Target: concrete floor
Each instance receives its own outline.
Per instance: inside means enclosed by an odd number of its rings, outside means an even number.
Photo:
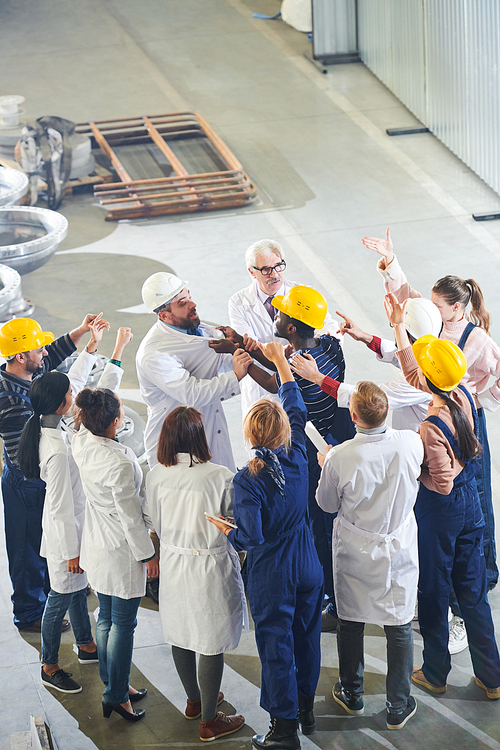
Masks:
[[[227,323],[227,298],[248,282],[243,255],[248,244],[262,237],[277,238],[286,250],[289,277],[321,289],[333,309],[343,311],[372,332],[388,335],[375,259],[359,242],[364,234],[380,236],[391,225],[397,253],[414,287],[428,294],[433,281],[449,272],[478,279],[495,322],[499,320],[500,223],[475,224],[471,212],[499,209],[500,198],[430,134],[390,139],[384,128],[412,124],[416,120],[362,64],[332,67],[325,76],[303,56],[311,48],[306,36],[281,23],[253,19],[253,10],[272,14],[280,8],[278,0],[60,0],[3,0],[0,94],[23,94],[29,118],[53,113],[78,121],[182,110],[198,110],[230,146],[260,190],[257,202],[242,210],[109,224],[89,194],[66,199],[60,211],[69,219],[69,234],[49,264],[22,279],[24,293],[36,303],[35,319],[58,335],[76,326],[86,312],[103,310],[113,326],[131,325],[136,336],[124,359],[123,396],[139,411],[134,360],[137,345],[154,320],[140,311],[142,280],[155,271],[170,268],[187,280],[204,321]],[[146,720],[133,727],[116,716],[105,722],[100,714],[100,683],[96,667],[79,665],[73,652],[71,634],[64,634],[60,661],[85,687],[77,696],[54,695],[40,684],[39,638],[18,633],[11,622],[10,585],[4,552],[0,553],[0,703],[3,707],[0,748],[10,748],[28,727],[29,714],[45,716],[58,748],[200,747],[196,726],[182,718],[185,697],[162,639],[157,611],[146,599],[141,609],[135,644],[132,684],[149,688]],[[366,637],[366,716],[347,719],[330,695],[337,670],[335,635],[323,634],[323,665],[317,696],[318,733],[302,740],[302,747],[342,750],[383,747],[410,750],[423,747],[500,748],[500,704],[488,702],[473,684],[468,650],[454,657],[448,692],[438,699],[415,687],[419,713],[401,733],[385,730],[385,640],[381,629],[371,626]],[[226,660],[223,688],[232,706],[247,717],[247,727],[222,742],[229,748],[249,747],[252,733],[266,729],[267,717],[258,705],[260,669],[252,632]],[[368,378],[381,382],[392,378],[388,366],[376,363],[370,352],[349,340],[345,346],[349,381]],[[246,460],[241,438],[239,398],[226,405],[238,465]],[[500,417],[490,414],[489,426],[498,517]],[[500,628],[500,596],[495,590],[490,598],[496,624]],[[421,638],[415,631],[415,664],[421,664]],[[111,354],[111,335],[100,351]]]

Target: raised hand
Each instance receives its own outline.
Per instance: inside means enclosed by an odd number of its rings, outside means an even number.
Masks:
[[[356,341],[361,341],[364,343],[370,343],[373,337],[372,335],[365,332],[351,319],[343,314],[339,311],[336,311],[336,314],[343,318],[343,322],[340,322],[340,333],[343,335],[347,334]]]
[[[260,347],[265,357],[276,365],[280,361],[286,360],[285,349],[283,345],[277,342],[270,342],[264,344],[260,342]]]
[[[115,347],[113,352],[112,359],[119,361],[121,361],[124,348],[133,338],[133,334],[130,327],[120,327],[117,331]]]
[[[393,249],[393,244],[390,235],[390,228],[388,228],[386,232],[386,239],[364,236],[361,241],[367,248],[374,251],[383,256],[385,263],[385,268],[391,262],[394,256]]]
[[[406,304],[406,299],[401,305],[398,301],[396,297],[393,293],[387,293],[384,298],[384,305],[387,317],[392,327],[394,328],[398,325],[404,322],[404,312]]]

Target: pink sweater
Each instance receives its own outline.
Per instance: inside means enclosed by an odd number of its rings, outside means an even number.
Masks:
[[[500,349],[492,339],[483,329],[476,327],[469,336],[464,348],[464,354],[467,360],[467,371],[462,382],[472,394],[476,395],[479,405],[490,411],[495,411],[500,405]],[[386,292],[393,292],[400,303],[408,298],[420,297],[420,294],[411,288],[395,256],[392,261],[385,269],[385,259],[380,259],[378,269],[384,279]],[[465,314],[459,322],[445,322],[440,337],[451,341],[457,345],[469,319]],[[495,377],[495,382],[487,389],[490,376]]]

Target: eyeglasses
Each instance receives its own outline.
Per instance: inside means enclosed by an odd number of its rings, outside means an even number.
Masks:
[[[253,269],[259,271],[264,276],[270,276],[274,272],[278,273],[283,272],[286,268],[286,263],[284,260],[272,267],[267,266],[261,267],[263,268],[258,268],[254,266]]]

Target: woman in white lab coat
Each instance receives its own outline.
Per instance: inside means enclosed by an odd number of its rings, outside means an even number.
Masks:
[[[246,609],[238,556],[221,531],[206,521],[205,513],[218,517],[231,514],[233,501],[232,472],[226,468],[212,463],[200,411],[181,405],[167,416],[162,426],[157,453],[158,463],[147,476],[145,510],[161,540],[160,612],[165,642],[172,644],[174,662],[187,694],[186,719],[197,719],[200,715],[200,738],[207,741],[236,732],[245,723],[242,716],[226,716],[216,708],[224,697],[219,691],[224,663],[224,652],[234,650],[239,642]],[[197,676],[196,653],[200,654]]]
[[[86,592],[87,578],[79,566],[80,542],[84,519],[85,501],[78,471],[71,455],[71,431],[65,428],[60,419],[71,411],[74,395],[83,388],[95,363],[95,352],[104,330],[110,327],[100,314],[90,325],[91,339],[71,368],[67,376],[57,371],[45,373],[33,381],[29,391],[34,413],[26,425],[19,444],[18,459],[24,475],[29,478],[40,478],[47,484],[42,523],[43,532],[40,554],[47,559],[51,587],[41,622],[42,662],[42,683],[64,693],[78,693],[83,689],[57,664],[64,613],[68,610],[78,649],[79,663],[97,663],[96,645],[93,640],[87,606]],[[108,363],[102,378],[117,386],[121,378],[121,368]],[[121,354],[126,341],[119,347],[120,333],[114,355]]]
[[[145,696],[146,691],[129,691],[129,678],[137,611],[146,586],[146,574],[158,576],[158,563],[143,517],[139,492],[143,474],[132,450],[116,442],[116,433],[123,421],[123,408],[120,400],[110,389],[94,389],[83,389],[75,400],[80,428],[73,440],[73,454],[80,472],[87,503],[80,562],[99,598],[99,616],[96,631],[100,675],[105,687],[103,695],[103,715],[107,719],[114,710],[129,721],[137,721],[144,716],[144,710],[134,711],[130,704]]]

